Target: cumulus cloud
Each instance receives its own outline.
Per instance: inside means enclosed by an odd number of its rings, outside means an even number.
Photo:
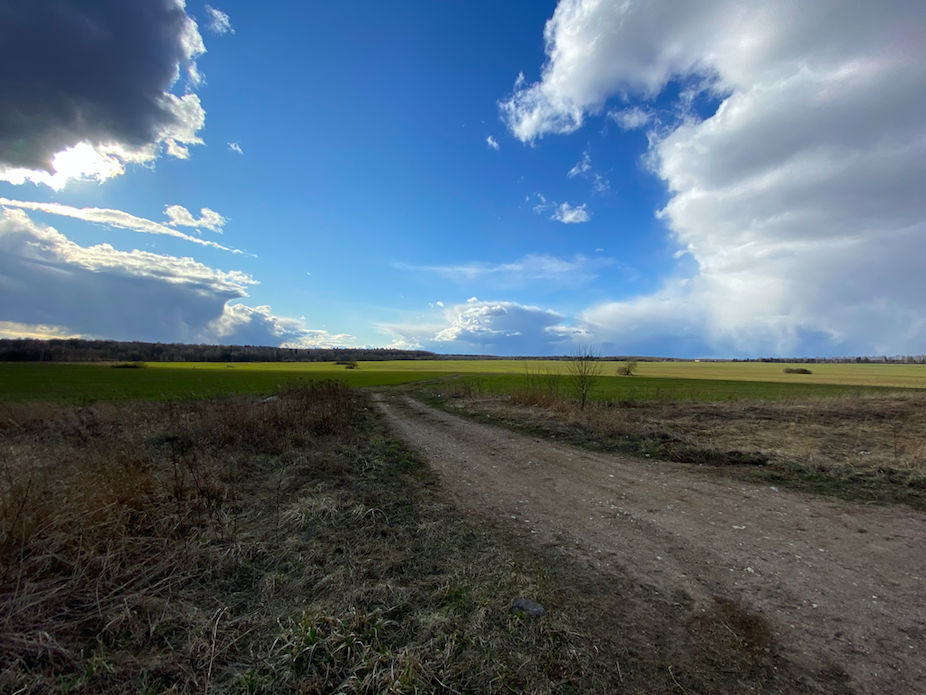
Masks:
[[[564,202],[555,209],[551,219],[567,224],[574,224],[587,222],[591,219],[591,215],[587,212],[585,204],[575,207],[569,205],[568,203]]]
[[[53,214],[138,232],[171,236],[200,245],[236,253],[243,252],[222,245],[185,234],[168,226],[118,210],[101,208],[77,208],[56,203],[41,203],[0,198],[0,206],[8,208],[19,208]],[[189,212],[179,206],[170,206],[184,211],[193,222],[197,222]],[[217,216],[214,212],[204,208],[202,212],[205,218],[207,212]],[[173,216],[168,224],[175,224]],[[205,221],[216,222],[211,217]]]
[[[237,142],[228,143],[228,147],[229,151],[234,152],[239,154],[243,154],[243,150]]]
[[[222,233],[222,228],[228,220],[218,213],[208,208],[202,208],[198,219],[187,209],[178,205],[171,205],[165,207],[165,213],[169,219],[168,224],[172,226],[185,226],[200,229],[208,229],[217,233]]]
[[[488,136],[486,140],[488,147],[496,151],[500,150],[500,145],[493,136]]]
[[[497,264],[474,262],[450,265],[417,266],[398,263],[394,267],[409,271],[432,273],[460,283],[470,283],[476,281],[488,282],[497,287],[515,287],[538,281],[560,285],[576,285],[592,280],[598,276],[600,270],[612,264],[613,260],[606,258],[591,259],[579,254],[570,259],[564,259],[546,254],[530,254],[514,262]]]
[[[307,328],[303,318],[298,319],[274,316],[270,306],[250,307],[240,303],[226,306],[221,316],[207,326],[205,333],[214,336],[214,341],[223,344],[271,345],[289,348],[322,348],[345,347],[352,345],[355,341],[355,337],[347,334],[331,334],[323,330],[315,330]]]
[[[207,4],[205,10],[209,18],[208,30],[216,34],[221,35],[230,33],[235,35],[235,31],[231,24],[230,19],[228,14]]]
[[[0,64],[9,67],[0,73],[0,179],[19,184],[28,180],[59,188],[72,178],[104,179],[121,174],[127,162],[151,162],[163,150],[173,157],[187,158],[189,145],[202,143],[197,133],[204,125],[205,113],[196,94],[177,96],[170,91],[183,70],[194,87],[201,79],[194,60],[206,51],[195,21],[187,15],[182,0],[100,0],[90,3],[73,0],[33,0],[4,4],[0,32]]]
[[[55,336],[78,335],[124,340],[274,345],[346,344],[351,336],[332,336],[306,327],[301,321],[274,316],[268,307],[250,308],[241,303],[257,280],[242,272],[217,270],[189,258],[156,254],[137,250],[123,253],[106,244],[82,248],[53,228],[36,224],[22,210],[6,210],[0,220],[0,327],[6,334]]]
[[[443,309],[443,321],[422,325],[385,324],[379,328],[393,338],[392,347],[427,349],[443,352],[472,352],[503,355],[522,355],[547,353],[568,342],[577,330],[563,325],[564,316],[554,311],[509,301],[485,302],[473,297],[466,302]]]
[[[650,134],[649,166],[665,183],[671,198],[659,215],[697,268],[686,283],[672,282],[656,295],[591,308],[584,317],[617,339],[638,340],[644,334],[695,338],[714,352],[830,354],[837,353],[922,352],[926,331],[919,300],[926,288],[926,277],[918,263],[926,254],[926,122],[920,117],[926,110],[926,4],[913,0],[880,6],[861,1],[752,3],[744,0],[719,0],[681,5],[667,1],[612,3],[599,0],[562,0],[545,30],[548,60],[537,84],[520,83],[501,109],[513,134],[525,141],[580,128],[586,116],[603,112],[607,99],[638,100],[642,112],[662,91],[681,93],[675,121]],[[701,119],[689,105],[700,94],[719,104],[714,114]],[[643,120],[632,108],[616,112],[618,122],[630,128]]]

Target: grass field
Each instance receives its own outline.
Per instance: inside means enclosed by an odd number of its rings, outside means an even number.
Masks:
[[[730,401],[753,400],[799,400],[811,398],[855,397],[897,391],[896,387],[880,386],[859,386],[839,384],[788,383],[738,380],[698,379],[638,376],[632,377],[603,376],[595,381],[590,394],[590,401]],[[495,395],[520,393],[527,387],[528,379],[523,375],[481,375],[463,376],[434,385],[434,389],[465,395]],[[563,375],[543,380],[540,390],[550,390],[552,396],[572,396],[572,391],[568,376]]]
[[[235,394],[269,394],[281,387],[298,381],[336,379],[350,386],[381,386],[437,377],[446,375],[436,371],[375,371],[366,369],[350,370],[329,363],[317,365],[243,364],[202,363],[152,364],[142,369],[114,369],[111,365],[19,363],[0,363],[0,401],[17,401],[44,400],[74,403],[120,400],[168,400],[186,398],[207,398]]]
[[[181,398],[208,398],[222,395],[269,393],[293,381],[337,379],[351,386],[385,386],[459,375],[468,385],[498,393],[522,386],[528,371],[536,375],[567,375],[568,361],[470,360],[362,362],[354,371],[331,363],[151,363],[144,369],[114,369],[108,364],[76,364],[0,363],[0,401],[50,400],[77,403],[105,400],[167,400]],[[926,365],[806,365],[814,372],[809,375],[785,374],[783,364],[757,363],[640,363],[636,377],[616,377],[619,363],[605,362],[593,398],[600,400],[708,400],[771,399],[839,396],[881,392],[886,389],[926,389]]]

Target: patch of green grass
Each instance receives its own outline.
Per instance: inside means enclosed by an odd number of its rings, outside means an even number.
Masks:
[[[893,392],[896,388],[873,386],[853,386],[840,384],[764,382],[758,381],[648,377],[616,377],[602,376],[596,380],[590,395],[592,401],[638,402],[655,401],[697,401],[778,400],[859,396]],[[458,377],[444,381],[431,387],[438,392],[451,392],[460,391],[470,394],[505,395],[521,391],[528,387],[529,376],[513,374]],[[554,377],[557,383],[556,394],[571,395],[569,376]]]

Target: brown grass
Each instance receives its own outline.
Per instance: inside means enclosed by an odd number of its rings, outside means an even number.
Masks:
[[[221,621],[230,618],[205,597],[209,580],[232,581],[241,568],[238,524],[247,513],[240,503],[250,487],[246,478],[260,470],[260,458],[318,444],[318,439],[350,429],[350,394],[340,385],[328,384],[293,388],[271,403],[244,399],[176,404],[101,404],[81,409],[36,403],[7,407],[0,422],[0,591],[0,663],[4,663],[0,688],[38,692],[55,689],[80,691],[92,684],[115,690],[125,680],[108,678],[117,673],[145,673],[154,681],[206,687],[210,678]]]
[[[568,400],[540,392],[538,397],[518,392],[506,397],[474,397],[455,400],[457,407],[596,449],[612,450],[689,463],[749,467],[767,477],[853,498],[903,502],[926,509],[926,395],[903,394],[783,401],[690,402],[650,401],[588,403],[584,411]]]
[[[363,399],[338,384],[293,387],[273,400],[246,398],[154,404],[99,404],[81,408],[33,403],[8,406],[0,413],[0,693],[242,693],[609,692],[652,693],[797,692],[798,677],[765,636],[765,621],[719,599],[717,610],[692,618],[682,597],[661,597],[618,574],[605,577],[459,513],[443,496],[436,479],[422,461],[387,435]],[[542,601],[550,615],[536,620],[508,610],[518,596]]]

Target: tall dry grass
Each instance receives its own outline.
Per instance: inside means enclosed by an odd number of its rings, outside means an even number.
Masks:
[[[722,693],[744,690],[784,692],[795,676],[773,641],[757,655],[743,649],[759,618],[722,604],[693,621],[685,602],[642,592],[634,575],[600,575],[549,549],[539,549],[453,507],[424,461],[388,435],[362,398],[335,384],[295,387],[273,400],[246,398],[154,404],[101,404],[80,408],[34,404],[1,407],[0,414],[0,693],[36,694],[211,693],[351,693],[674,692]],[[540,621],[512,612],[511,603],[517,597],[534,597],[550,610]]]
[[[223,544],[234,538],[244,480],[253,471],[252,458],[284,453],[296,447],[310,448],[315,440],[351,429],[351,395],[342,384],[329,383],[293,387],[267,403],[247,398],[161,404],[102,404],[81,408],[36,403],[4,406],[0,418],[0,598],[0,691],[17,690],[78,689],[115,668],[120,659],[137,662],[148,646],[174,640],[177,662],[143,666],[206,686],[208,679],[209,636],[203,634],[201,611],[170,604],[189,600],[189,587],[222,568]],[[107,659],[92,659],[96,652],[106,652]]]

